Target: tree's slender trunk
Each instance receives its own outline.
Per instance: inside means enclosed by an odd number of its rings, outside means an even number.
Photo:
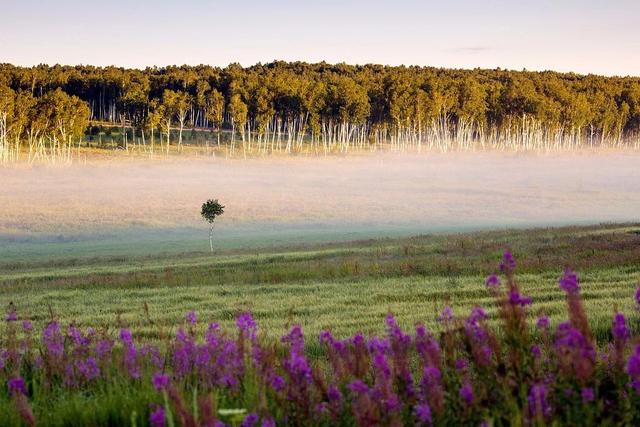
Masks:
[[[167,131],[166,132],[167,138],[166,143],[167,145],[166,150],[166,154],[169,154],[170,136],[170,126],[171,122],[169,121],[166,122],[166,127]]]
[[[213,237],[214,227],[214,223],[211,223],[209,231],[209,238],[210,248],[210,252],[213,253]]]

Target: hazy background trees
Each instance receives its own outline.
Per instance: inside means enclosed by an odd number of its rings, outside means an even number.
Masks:
[[[26,147],[33,154],[45,148],[62,156],[82,135],[80,128],[90,122],[121,129],[120,147],[128,151],[131,139],[154,147],[156,133],[168,151],[171,142],[182,146],[184,129],[216,131],[219,145],[221,130],[230,131],[228,140],[234,145],[238,137],[244,146],[263,151],[291,150],[306,141],[344,147],[389,141],[398,144],[441,144],[453,139],[459,142],[519,139],[523,145],[544,139],[580,144],[621,143],[640,134],[640,77],[607,77],[566,73],[493,70],[459,70],[416,67],[363,66],[274,62],[244,68],[234,63],[225,68],[206,66],[173,66],[140,70],[115,67],[55,66],[18,67],[8,64],[0,64],[0,157],[4,160],[18,156]]]

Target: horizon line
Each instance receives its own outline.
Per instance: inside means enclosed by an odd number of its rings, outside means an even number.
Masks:
[[[563,71],[545,68],[546,69],[528,69],[524,66],[522,69],[508,68],[504,68],[500,66],[492,67],[460,67],[429,65],[407,64],[397,64],[399,65],[371,62],[362,63],[356,62],[351,63],[346,61],[336,62],[330,62],[325,60],[319,61],[291,60],[272,59],[274,60],[264,62],[260,61],[255,62],[250,65],[245,65],[239,62],[231,62],[224,66],[207,63],[190,63],[158,65],[150,65],[138,66],[110,64],[108,65],[96,65],[82,62],[74,64],[57,62],[53,64],[42,62],[28,65],[22,64],[16,64],[9,62],[0,62],[0,65],[9,65],[20,68],[34,68],[40,66],[45,66],[51,68],[56,66],[65,67],[84,67],[88,66],[98,68],[107,68],[111,67],[132,70],[144,71],[150,69],[160,69],[172,67],[191,67],[206,66],[223,69],[227,68],[233,65],[238,65],[244,69],[278,63],[294,64],[299,63],[310,65],[317,65],[324,64],[330,66],[344,65],[358,67],[376,66],[392,68],[414,68],[448,70],[461,71],[473,71],[478,70],[515,72],[528,73],[553,73],[588,77],[589,76],[612,78],[623,78],[640,79],[640,74],[609,74],[593,72]]]

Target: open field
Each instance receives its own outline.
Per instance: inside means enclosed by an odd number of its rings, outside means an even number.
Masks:
[[[632,296],[640,279],[640,225],[629,224],[512,231],[500,231],[371,240],[339,244],[308,244],[262,250],[234,249],[212,255],[196,252],[150,257],[70,259],[37,264],[0,264],[3,291],[1,304],[6,305],[11,301],[38,324],[49,321],[50,311],[65,324],[72,321],[83,326],[114,328],[126,324],[145,336],[157,336],[160,330],[171,331],[187,310],[195,310],[204,318],[221,321],[229,327],[238,311],[251,310],[269,336],[278,336],[288,323],[300,323],[312,337],[326,327],[342,337],[356,330],[379,333],[383,325],[381,321],[389,310],[395,313],[402,326],[409,327],[419,320],[434,328],[436,314],[449,303],[456,313],[465,314],[476,304],[485,305],[490,299],[483,286],[484,277],[495,270],[495,261],[506,248],[511,248],[518,260],[518,277],[523,288],[556,323],[564,313],[564,302],[556,280],[567,265],[576,268],[582,278],[586,303],[599,338],[607,337],[613,307],[629,311],[633,303]],[[146,303],[152,324],[146,320],[142,309]]]
[[[629,314],[627,326],[636,335],[640,329],[633,298],[640,278],[640,223],[427,235],[339,243],[295,245],[265,249],[238,248],[218,251],[215,255],[195,252],[147,256],[71,258],[31,264],[6,262],[0,266],[1,305],[16,310],[20,319],[30,319],[37,332],[54,319],[66,328],[69,363],[84,363],[82,339],[72,338],[72,329],[84,331],[94,327],[102,339],[124,342],[122,351],[116,346],[111,365],[100,365],[99,380],[71,380],[69,375],[95,375],[90,373],[62,374],[55,367],[23,371],[29,391],[29,402],[11,393],[0,393],[0,424],[23,425],[33,416],[43,425],[78,425],[144,424],[156,414],[184,425],[186,413],[198,414],[201,423],[207,413],[235,426],[254,407],[264,416],[286,421],[291,409],[260,382],[269,380],[271,373],[259,374],[251,368],[238,386],[213,392],[199,380],[178,375],[180,347],[193,338],[179,338],[181,328],[188,328],[188,337],[201,336],[211,321],[219,322],[224,331],[232,331],[238,314],[251,312],[259,327],[260,351],[276,365],[280,350],[269,350],[292,325],[301,325],[307,338],[305,352],[318,375],[332,376],[326,348],[317,338],[322,330],[330,330],[336,338],[345,338],[360,330],[367,336],[391,334],[386,317],[392,311],[399,326],[409,332],[418,321],[437,334],[452,333],[449,325],[435,321],[445,306],[452,306],[454,318],[464,319],[477,305],[484,307],[489,318],[481,326],[493,328],[500,334],[514,333],[500,326],[498,306],[483,280],[494,271],[503,251],[510,248],[516,258],[519,290],[533,299],[530,321],[545,313],[554,327],[568,318],[564,292],[557,286],[562,267],[573,266],[580,276],[581,296],[597,346],[605,351],[612,335],[611,319],[616,309]],[[472,389],[478,410],[467,410],[463,416],[474,425],[488,416],[497,425],[537,415],[530,405],[523,405],[514,393],[498,388],[504,379],[492,369],[487,373],[478,366]],[[568,425],[595,424],[604,419],[623,425],[635,425],[635,411],[592,410],[585,419],[577,418],[580,402],[558,403],[557,410]],[[430,400],[434,418],[458,417],[456,375],[444,336],[441,340],[449,364],[442,366],[448,389],[445,408]],[[146,341],[160,346],[171,386],[163,391],[150,379],[155,368],[138,355],[128,362],[128,348],[141,355],[150,346]],[[352,425],[362,403],[352,399],[349,411],[339,411],[334,418],[314,420],[317,425]],[[410,411],[392,415],[411,425],[420,414]],[[51,332],[43,338],[43,355],[52,358]],[[595,393],[607,393],[607,378],[593,380]],[[291,387],[300,381],[284,361],[283,366]],[[185,312],[196,311],[199,321],[191,327],[185,321]],[[5,322],[5,344],[12,346],[12,322]],[[143,363],[142,381],[133,372],[130,363]],[[130,329],[137,343],[128,345],[121,329]],[[235,420],[221,409],[242,408],[241,415]],[[407,363],[415,370],[421,356],[412,353]],[[618,404],[626,409],[636,404],[631,396]],[[214,365],[220,369],[232,369],[231,361]],[[493,413],[486,415],[484,402],[491,402]],[[269,410],[260,401],[262,395],[269,396]],[[24,345],[39,347],[39,341],[26,340]],[[529,385],[523,383],[518,389],[526,396]],[[303,399],[323,399],[322,395],[313,394]],[[232,332],[227,345],[237,345]],[[306,413],[295,412],[296,417],[307,417]]]

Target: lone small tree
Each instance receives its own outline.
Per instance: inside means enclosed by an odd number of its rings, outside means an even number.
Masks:
[[[213,200],[209,198],[202,206],[201,211],[201,215],[204,220],[208,222],[210,226],[209,233],[210,250],[213,252],[213,240],[214,222],[216,218],[224,213],[224,206],[219,203],[217,199]]]

